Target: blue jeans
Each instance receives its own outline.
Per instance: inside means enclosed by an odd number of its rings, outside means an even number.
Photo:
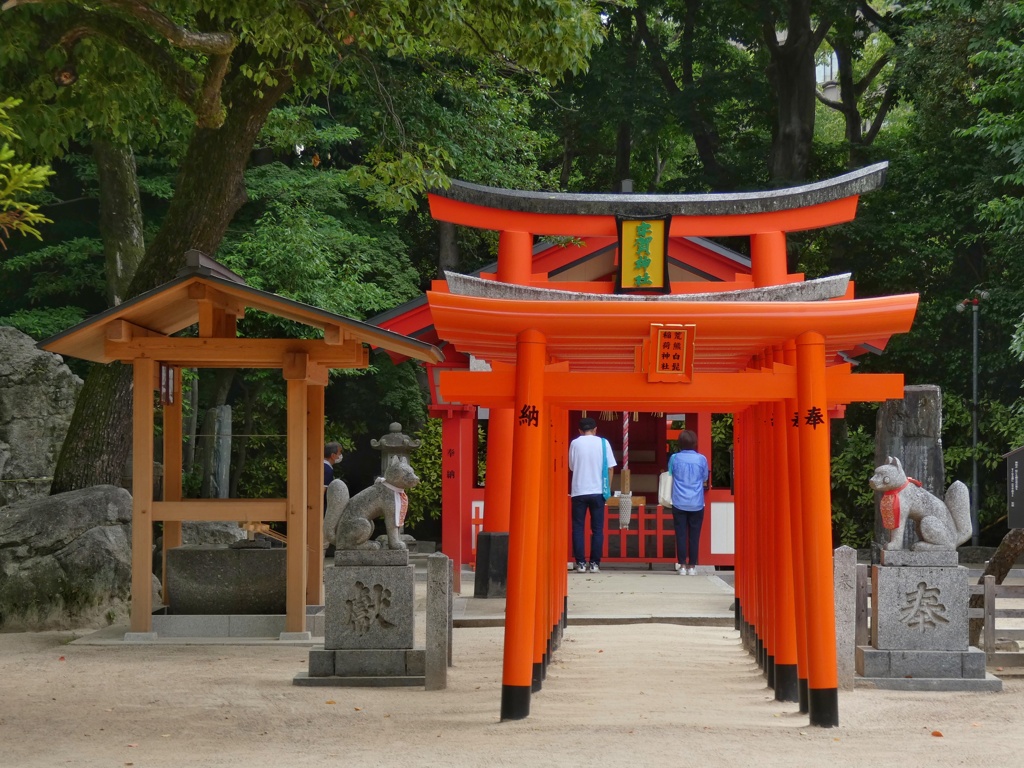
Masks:
[[[600,563],[603,548],[605,519],[604,510],[606,501],[602,493],[576,496],[571,497],[572,507],[572,534],[573,554],[576,562],[587,562]],[[589,562],[585,554],[585,529],[586,515],[590,511],[591,541],[591,555]]]
[[[673,508],[672,511],[677,552],[677,561],[682,565],[697,565],[698,561],[700,538],[704,513],[704,509],[696,511],[686,511]]]

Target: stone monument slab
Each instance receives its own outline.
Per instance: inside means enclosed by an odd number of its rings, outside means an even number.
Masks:
[[[382,565],[336,566],[325,570],[325,650],[386,649],[413,648],[414,628],[414,565],[398,566]]]
[[[871,645],[878,650],[929,650],[966,651],[968,647],[968,628],[967,607],[969,592],[967,569],[962,567],[898,567],[874,566],[872,582],[872,610]]]

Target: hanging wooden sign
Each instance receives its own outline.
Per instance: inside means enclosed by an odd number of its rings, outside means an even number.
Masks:
[[[693,357],[696,324],[652,324],[650,337],[647,343],[646,368],[649,382],[674,382],[689,383],[692,377]]]
[[[641,292],[666,293],[670,292],[670,282],[668,278],[667,259],[668,234],[671,217],[636,219],[621,218],[617,219],[620,259],[616,292],[621,293]]]

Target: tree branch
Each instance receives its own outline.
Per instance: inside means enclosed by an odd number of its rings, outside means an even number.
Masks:
[[[874,79],[891,60],[890,54],[886,53],[879,58],[870,69],[855,85],[855,95],[859,98],[870,85]]]
[[[175,47],[200,53],[219,55],[230,54],[238,42],[231,32],[199,32],[187,29],[176,24],[163,14],[151,8],[145,3],[138,0],[106,0],[106,5],[120,9],[151,28]]]

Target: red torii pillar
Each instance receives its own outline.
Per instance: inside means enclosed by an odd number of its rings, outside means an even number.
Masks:
[[[808,693],[808,674],[807,639],[808,635],[805,578],[803,519],[802,509],[799,426],[797,398],[786,398],[785,403],[787,434],[787,449],[790,498],[790,507],[794,596],[797,653],[797,678],[800,713],[809,712]],[[783,355],[785,364],[795,367],[797,360],[795,339],[785,342]]]
[[[545,425],[549,416],[544,394],[544,372],[546,353],[546,340],[542,333],[527,329],[518,335],[514,412],[519,415],[514,424],[512,457],[513,475],[516,479],[512,492],[509,546],[508,585],[506,604],[501,720],[522,719],[529,715],[533,674],[539,555],[538,551],[544,447]]]
[[[830,464],[824,338],[817,332],[805,332],[796,339],[797,371],[797,405],[804,545],[805,586],[808,625],[816,627],[814,633],[808,633],[808,696],[810,724],[825,727],[838,726],[838,683],[837,678],[831,531]]]

